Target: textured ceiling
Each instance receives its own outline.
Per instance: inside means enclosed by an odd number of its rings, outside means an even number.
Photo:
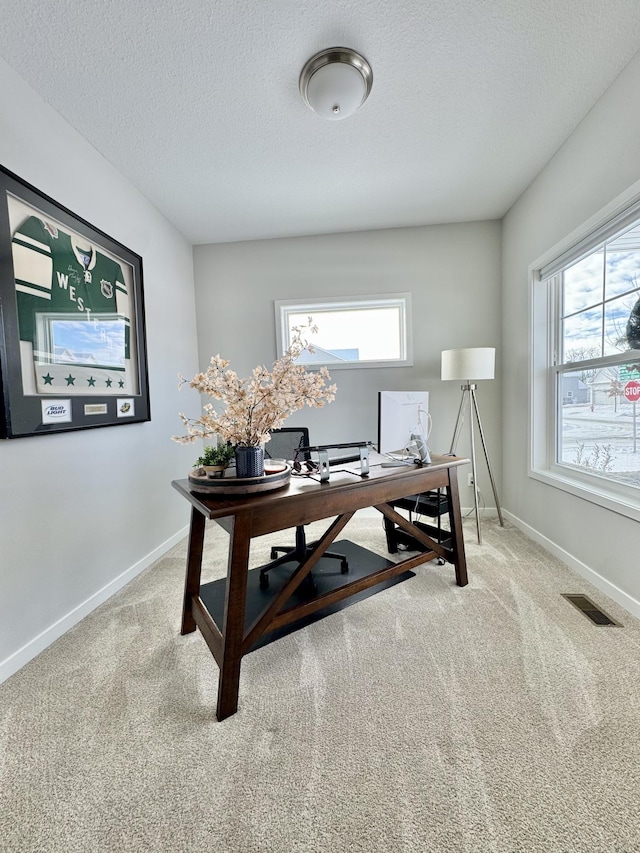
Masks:
[[[174,0],[170,4],[153,0],[2,0],[0,55],[152,202],[193,244],[494,218],[501,218],[640,47],[640,0],[398,0]],[[298,91],[298,73],[311,54],[339,44],[361,51],[373,67],[373,90],[366,104],[351,118],[331,123],[316,116],[303,104]]]

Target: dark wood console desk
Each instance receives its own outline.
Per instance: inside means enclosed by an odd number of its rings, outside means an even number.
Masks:
[[[355,465],[351,473],[339,472],[324,484],[305,477],[292,478],[287,486],[279,490],[257,495],[228,498],[204,495],[194,491],[188,479],[173,481],[172,486],[192,504],[181,633],[191,633],[198,627],[220,669],[217,708],[217,717],[220,722],[237,711],[241,660],[263,636],[433,559],[440,557],[454,565],[456,584],[464,587],[468,582],[460,511],[457,468],[469,460],[451,456],[434,456],[432,464],[421,467],[384,468],[372,463],[368,477],[361,477]],[[339,587],[292,606],[295,592],[356,511],[374,506],[387,520],[408,533],[425,547],[425,551],[394,564],[389,563],[351,581],[347,574]],[[250,541],[254,537],[336,516],[305,563],[296,568],[268,598],[262,611],[246,618],[248,575],[256,575],[252,582],[258,584],[257,571],[248,571]],[[205,523],[207,519],[216,520],[230,535],[229,553],[221,614],[217,622],[205,603],[201,575]],[[445,488],[449,507],[450,535],[446,543],[438,543],[394,510],[390,504],[404,497],[440,488]]]

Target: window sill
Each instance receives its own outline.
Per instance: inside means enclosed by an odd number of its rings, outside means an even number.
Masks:
[[[551,469],[530,469],[529,476],[552,487],[559,489],[611,511],[640,522],[640,495],[637,499],[634,495],[604,489],[584,481],[578,476],[574,477],[568,472]]]

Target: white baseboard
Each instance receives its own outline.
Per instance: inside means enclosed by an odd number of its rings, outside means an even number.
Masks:
[[[640,602],[610,582],[581,561],[511,513],[503,510],[503,514],[512,524],[518,528],[530,538],[552,554],[635,617],[640,619]]]
[[[147,555],[115,578],[63,617],[50,626],[0,663],[0,684],[20,669],[100,605],[122,588],[145,569],[159,559],[185,537],[188,533],[188,526],[176,533]]]

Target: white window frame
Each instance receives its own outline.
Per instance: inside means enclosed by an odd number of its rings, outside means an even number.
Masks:
[[[332,371],[336,369],[353,369],[391,367],[407,367],[413,365],[413,355],[411,293],[405,292],[361,296],[305,298],[274,301],[276,326],[277,354],[279,359],[290,345],[288,318],[290,314],[303,314],[312,315],[318,311],[333,310],[337,311],[396,307],[400,309],[400,319],[399,340],[402,357],[394,359],[329,361],[325,362],[319,361],[304,365],[309,369],[327,366]]]
[[[602,235],[613,234],[622,228],[625,221],[640,218],[640,180],[624,193],[529,266],[530,300],[529,350],[530,356],[529,439],[528,473],[529,477],[635,520],[640,520],[640,489],[622,484],[596,473],[574,469],[555,463],[557,442],[556,394],[559,374],[565,371],[567,365],[557,365],[555,355],[557,344],[555,338],[558,307],[554,300],[555,287],[552,275],[582,254],[586,255]],[[609,364],[626,363],[637,351],[630,351],[595,360],[599,366],[605,361]],[[582,362],[581,367],[589,366],[589,362]]]

